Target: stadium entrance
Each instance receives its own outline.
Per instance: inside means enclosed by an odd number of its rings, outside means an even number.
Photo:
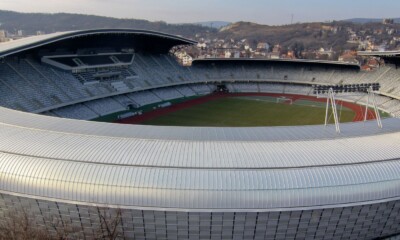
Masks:
[[[220,84],[216,86],[216,88],[215,92],[218,93],[228,93],[229,91],[229,90],[225,84]]]

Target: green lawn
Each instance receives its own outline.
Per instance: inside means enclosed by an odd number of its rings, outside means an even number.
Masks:
[[[319,103],[303,101],[298,103],[302,105],[293,104],[293,105],[279,103],[275,103],[274,99],[259,97],[229,97],[211,101],[164,115],[147,121],[141,124],[152,125],[181,126],[235,126],[239,127],[252,126],[281,126],[302,125],[323,124],[325,115],[325,105]],[[343,108],[341,118],[341,122],[348,122],[353,120],[355,113],[349,109]],[[332,117],[331,122],[334,122]]]

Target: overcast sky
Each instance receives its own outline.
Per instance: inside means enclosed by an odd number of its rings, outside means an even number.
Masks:
[[[41,12],[54,13],[61,12],[91,14],[121,18],[131,18],[151,20],[151,21],[162,20],[171,23],[177,23],[222,20],[232,22],[241,21],[250,21],[265,24],[273,25],[290,23],[292,13],[294,16],[294,22],[324,21],[331,20],[339,20],[357,17],[379,18],[400,17],[400,0],[0,0],[0,9],[24,12]]]

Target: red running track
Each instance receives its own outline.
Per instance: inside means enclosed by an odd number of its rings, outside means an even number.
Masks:
[[[116,121],[117,123],[130,124],[138,124],[163,115],[183,109],[191,107],[200,104],[213,100],[227,97],[248,96],[261,96],[280,97],[284,97],[292,99],[293,101],[300,100],[308,100],[318,102],[326,102],[326,99],[309,96],[290,94],[268,93],[225,93],[223,94],[213,94],[201,97],[184,102],[176,104],[166,108],[160,108],[150,112],[145,113],[142,115],[128,118]],[[364,119],[364,115],[365,107],[356,104],[338,100],[336,105],[341,105],[354,111],[356,114],[352,122],[363,121]],[[368,120],[376,118],[374,111],[368,108]]]

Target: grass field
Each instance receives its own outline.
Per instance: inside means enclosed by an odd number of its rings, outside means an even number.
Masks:
[[[325,116],[325,104],[321,103],[303,100],[296,101],[293,105],[282,103],[276,103],[275,98],[258,96],[256,97],[229,97],[212,100],[198,105],[172,112],[162,116],[151,119],[142,123],[146,125],[186,126],[219,126],[223,127],[232,126],[242,127],[249,126],[281,126],[304,125],[323,124]],[[355,116],[355,112],[344,107],[341,112],[341,122],[351,122]],[[331,124],[334,118],[331,118]]]

